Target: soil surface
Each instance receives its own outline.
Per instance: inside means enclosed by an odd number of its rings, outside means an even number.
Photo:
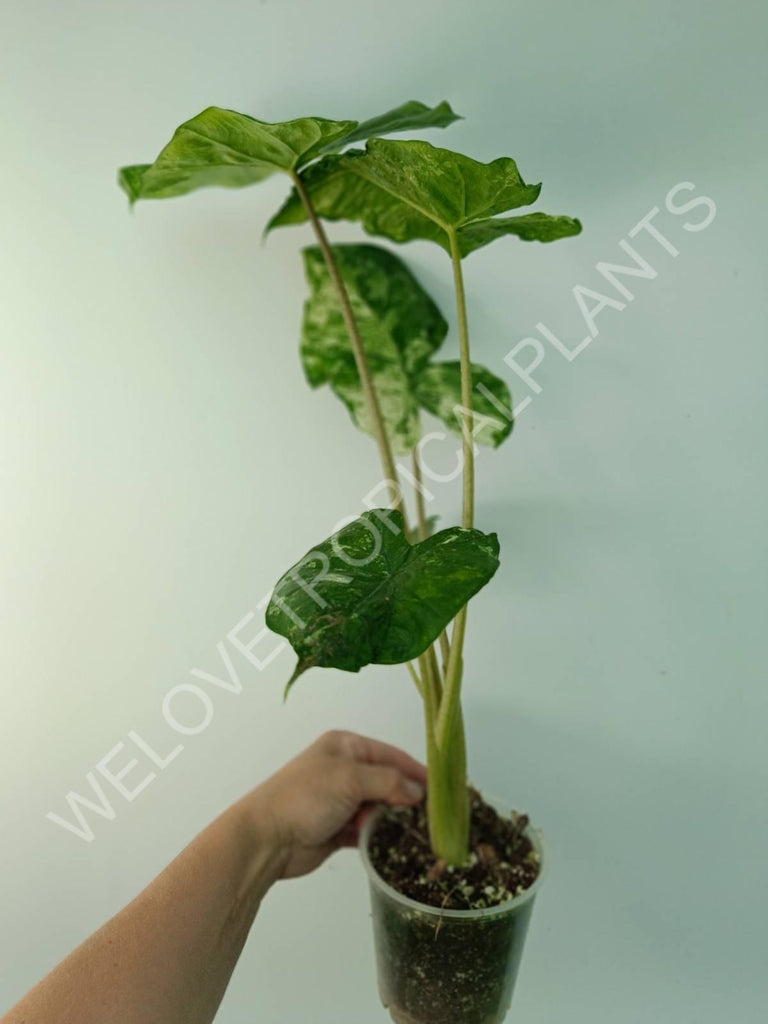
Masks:
[[[525,833],[529,820],[527,815],[516,813],[510,818],[502,817],[471,788],[470,860],[465,867],[454,867],[434,857],[429,844],[425,801],[416,806],[388,808],[382,815],[368,846],[372,864],[385,881],[400,893],[419,902],[444,909],[465,910],[493,907],[512,898],[531,886],[540,872],[539,857]]]

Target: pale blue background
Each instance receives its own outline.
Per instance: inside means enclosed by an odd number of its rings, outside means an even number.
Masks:
[[[472,775],[483,787],[530,810],[546,832],[552,864],[535,916],[515,1003],[516,1019],[550,1024],[756,1024],[765,1017],[765,716],[766,507],[765,180],[766,16],[760,3],[458,2],[86,2],[13,4],[3,15],[0,69],[2,208],[0,392],[2,535],[0,1009],[8,1006],[80,940],[127,901],[220,809],[328,726],[359,728],[421,752],[420,710],[405,672],[372,668],[355,678],[329,672],[307,677],[284,708],[279,697],[292,660],[284,653],[264,673],[243,669],[244,694],[213,693],[215,720],[131,806],[123,803],[89,846],[44,819],[130,728],[167,748],[160,701],[194,666],[216,671],[215,644],[262,596],[285,567],[359,503],[377,477],[373,445],[352,431],[332,395],[305,390],[295,348],[303,288],[298,252],[307,231],[283,232],[261,247],[261,226],[286,189],[282,180],[239,193],[213,192],[129,211],[113,180],[118,164],[151,160],[178,123],[213,102],[276,121],[303,114],[365,118],[407,98],[449,99],[468,119],[435,140],[485,159],[513,154],[528,179],[545,181],[541,209],[581,216],[585,234],[548,248],[504,240],[466,263],[476,357],[515,384],[502,356],[541,319],[572,342],[583,335],[570,288],[597,283],[594,263],[619,257],[618,240],[679,181],[689,180],[718,203],[717,220],[697,235],[665,213],[659,223],[681,251],[676,261],[645,243],[659,272],[626,311],[602,313],[600,337],[572,366],[551,352],[539,373],[543,389],[505,448],[480,459],[478,523],[501,534],[503,570],[472,609],[466,692]],[[350,853],[309,879],[278,887],[267,899],[221,1011],[221,1022],[379,1022],[363,874]],[[449,311],[449,267],[440,252],[418,243],[403,253]],[[459,492],[441,490],[444,523],[458,519]],[[341,226],[335,238],[358,238],[355,227]]]

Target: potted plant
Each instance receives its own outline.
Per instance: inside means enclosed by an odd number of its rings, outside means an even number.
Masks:
[[[512,431],[511,397],[504,381],[472,360],[462,262],[472,252],[505,235],[547,242],[579,233],[578,220],[541,213],[498,216],[537,200],[541,186],[525,184],[513,160],[503,157],[486,164],[422,141],[381,138],[396,132],[446,126],[457,119],[447,102],[434,107],[412,101],[363,123],[309,117],[273,124],[213,106],[179,127],[154,163],[122,168],[118,179],[131,200],[177,196],[204,186],[241,187],[284,172],[293,189],[267,230],[309,221],[318,244],[303,251],[310,294],[304,309],[300,356],[311,387],[328,384],[347,407],[355,424],[375,439],[391,504],[369,510],[311,549],[276,584],[266,614],[267,626],[290,641],[298,660],[285,692],[311,667],[332,667],[355,673],[368,664],[406,664],[424,708],[428,776],[425,805],[377,811],[366,820],[359,845],[370,879],[381,997],[393,1020],[407,1024],[489,1024],[505,1017],[542,866],[542,844],[526,817],[485,799],[468,785],[465,735],[461,701],[468,602],[492,577],[500,563],[497,537],[475,528],[475,445],[498,446]],[[322,221],[358,220],[368,233],[399,243],[421,238],[439,244],[450,258],[456,301],[460,360],[434,360],[448,330],[444,317],[404,263],[392,251],[373,245],[330,245]],[[427,517],[421,455],[421,409],[429,412],[462,437],[463,508],[461,525],[434,531],[434,517]],[[401,477],[410,479],[415,514],[411,523]],[[398,474],[395,457],[411,454],[411,469]]]

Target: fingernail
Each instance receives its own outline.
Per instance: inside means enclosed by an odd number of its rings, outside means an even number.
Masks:
[[[416,802],[423,799],[425,792],[424,788],[420,783],[405,777],[403,784],[403,790],[408,799]]]

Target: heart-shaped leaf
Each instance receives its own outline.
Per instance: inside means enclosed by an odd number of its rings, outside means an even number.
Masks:
[[[345,283],[371,371],[386,429],[395,452],[400,454],[412,450],[420,436],[418,404],[413,395],[410,381],[442,343],[448,328],[438,309],[401,260],[381,247],[360,245],[334,246],[334,254]],[[373,433],[369,412],[336,291],[321,253],[317,246],[304,249],[305,268],[311,294],[305,306],[300,354],[308,381],[314,388],[327,382],[347,407],[355,422],[364,432]]]
[[[332,248],[349,296],[368,361],[385,426],[394,451],[399,455],[412,450],[421,436],[419,407],[437,415],[453,432],[462,433],[461,384],[459,362],[435,363],[428,362],[446,337],[447,325],[439,310],[402,261],[390,251],[371,245],[340,245]],[[306,376],[312,388],[328,383],[348,409],[356,425],[371,435],[374,431],[335,287],[318,247],[304,249],[305,268],[310,290],[302,326],[301,354]],[[511,399],[506,383],[483,367],[473,363],[473,431],[476,442],[497,446],[512,432]]]
[[[212,106],[179,127],[153,164],[133,165],[120,169],[118,181],[131,200],[178,196],[206,186],[242,187],[256,183],[277,172],[290,174],[298,171],[323,153],[340,149],[350,141],[368,138],[372,131],[385,133],[417,128],[444,127],[458,118],[445,101],[432,108],[416,101],[411,101],[361,125],[355,120],[337,121],[312,117],[277,123],[268,123],[234,111]]]
[[[525,184],[512,158],[499,158],[486,165],[456,152],[435,147],[425,142],[370,139],[364,151],[356,150],[322,159],[307,170],[304,184],[319,215],[331,220],[343,219],[360,221],[367,232],[401,242],[419,239],[433,240],[450,252],[450,235],[455,234],[463,257],[504,234],[514,233],[524,239],[550,240],[580,231],[579,221],[540,214],[520,226],[518,219],[494,220],[496,214],[535,202],[542,186]],[[295,190],[270,222],[268,229],[304,222],[307,215]]]
[[[467,602],[490,580],[499,565],[499,547],[496,535],[452,526],[413,546],[406,537],[402,515],[397,511],[378,509],[367,512],[312,549],[277,582],[266,613],[267,627],[288,639],[299,660],[288,686],[304,671],[312,666],[331,667],[355,672],[367,664],[393,664],[411,661],[423,653]]]

